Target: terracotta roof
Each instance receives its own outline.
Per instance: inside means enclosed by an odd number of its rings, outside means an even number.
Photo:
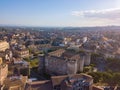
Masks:
[[[67,75],[63,75],[65,76],[55,76],[51,77],[52,82],[53,86],[58,85],[69,76]]]
[[[4,81],[5,87],[5,88],[16,87],[16,86],[19,87],[23,87],[23,84],[21,80],[17,79],[11,80],[8,78]]]
[[[50,56],[58,56],[58,52],[59,53],[59,57],[66,51],[64,49],[60,49],[49,53]]]
[[[73,56],[69,59],[75,60],[78,59],[79,60],[80,59],[80,55],[78,54]]]
[[[104,90],[104,89],[97,86],[92,86],[92,90]]]
[[[59,85],[61,82],[67,78],[70,76],[69,75],[64,75],[62,76],[55,76],[51,77],[52,82],[53,86],[55,85]],[[91,76],[90,75],[82,74],[74,74],[76,75],[71,75],[70,77],[75,78],[73,79],[86,78],[87,82],[91,81],[92,80],[93,80]]]
[[[28,83],[26,85],[25,90],[54,90],[52,89],[52,85],[51,81],[47,80],[45,81],[39,81]]]

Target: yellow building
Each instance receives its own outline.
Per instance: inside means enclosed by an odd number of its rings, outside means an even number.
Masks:
[[[8,72],[8,65],[3,63],[2,62],[2,58],[0,56],[0,85],[2,85],[4,81],[7,76]]]
[[[0,51],[6,51],[4,50],[9,49],[9,43],[5,41],[0,41]]]
[[[0,67],[0,85],[2,85],[4,81],[7,76],[8,72],[8,65],[6,64],[1,64]]]

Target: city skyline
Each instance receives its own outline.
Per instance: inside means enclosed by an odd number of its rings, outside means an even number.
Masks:
[[[0,3],[0,12],[1,10],[0,19],[0,24],[3,25],[9,25],[35,26],[75,26],[79,27],[84,26],[96,26],[115,25],[120,25],[120,5],[119,7],[120,1],[118,0],[114,0],[114,3],[113,0],[90,0],[92,1],[86,0],[58,0],[60,1],[52,0],[47,1],[45,0],[5,0],[1,0]]]

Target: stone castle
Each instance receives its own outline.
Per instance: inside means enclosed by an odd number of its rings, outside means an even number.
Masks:
[[[39,57],[40,59],[39,64],[39,68],[38,68],[40,73],[46,72],[47,73],[53,75],[59,75],[72,74],[76,74],[78,72],[82,72],[83,70],[84,65],[88,65],[90,64],[90,60],[91,56],[90,53],[77,53],[71,50],[68,50],[60,49],[49,53],[46,55],[40,55]]]

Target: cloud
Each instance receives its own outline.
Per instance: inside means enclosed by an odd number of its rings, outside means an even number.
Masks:
[[[114,8],[116,9],[112,9],[98,10],[94,10],[80,11],[73,11],[72,14],[74,16],[82,17],[83,18],[87,18],[92,19],[90,18],[95,19],[102,19],[115,20],[120,20],[120,8]]]

